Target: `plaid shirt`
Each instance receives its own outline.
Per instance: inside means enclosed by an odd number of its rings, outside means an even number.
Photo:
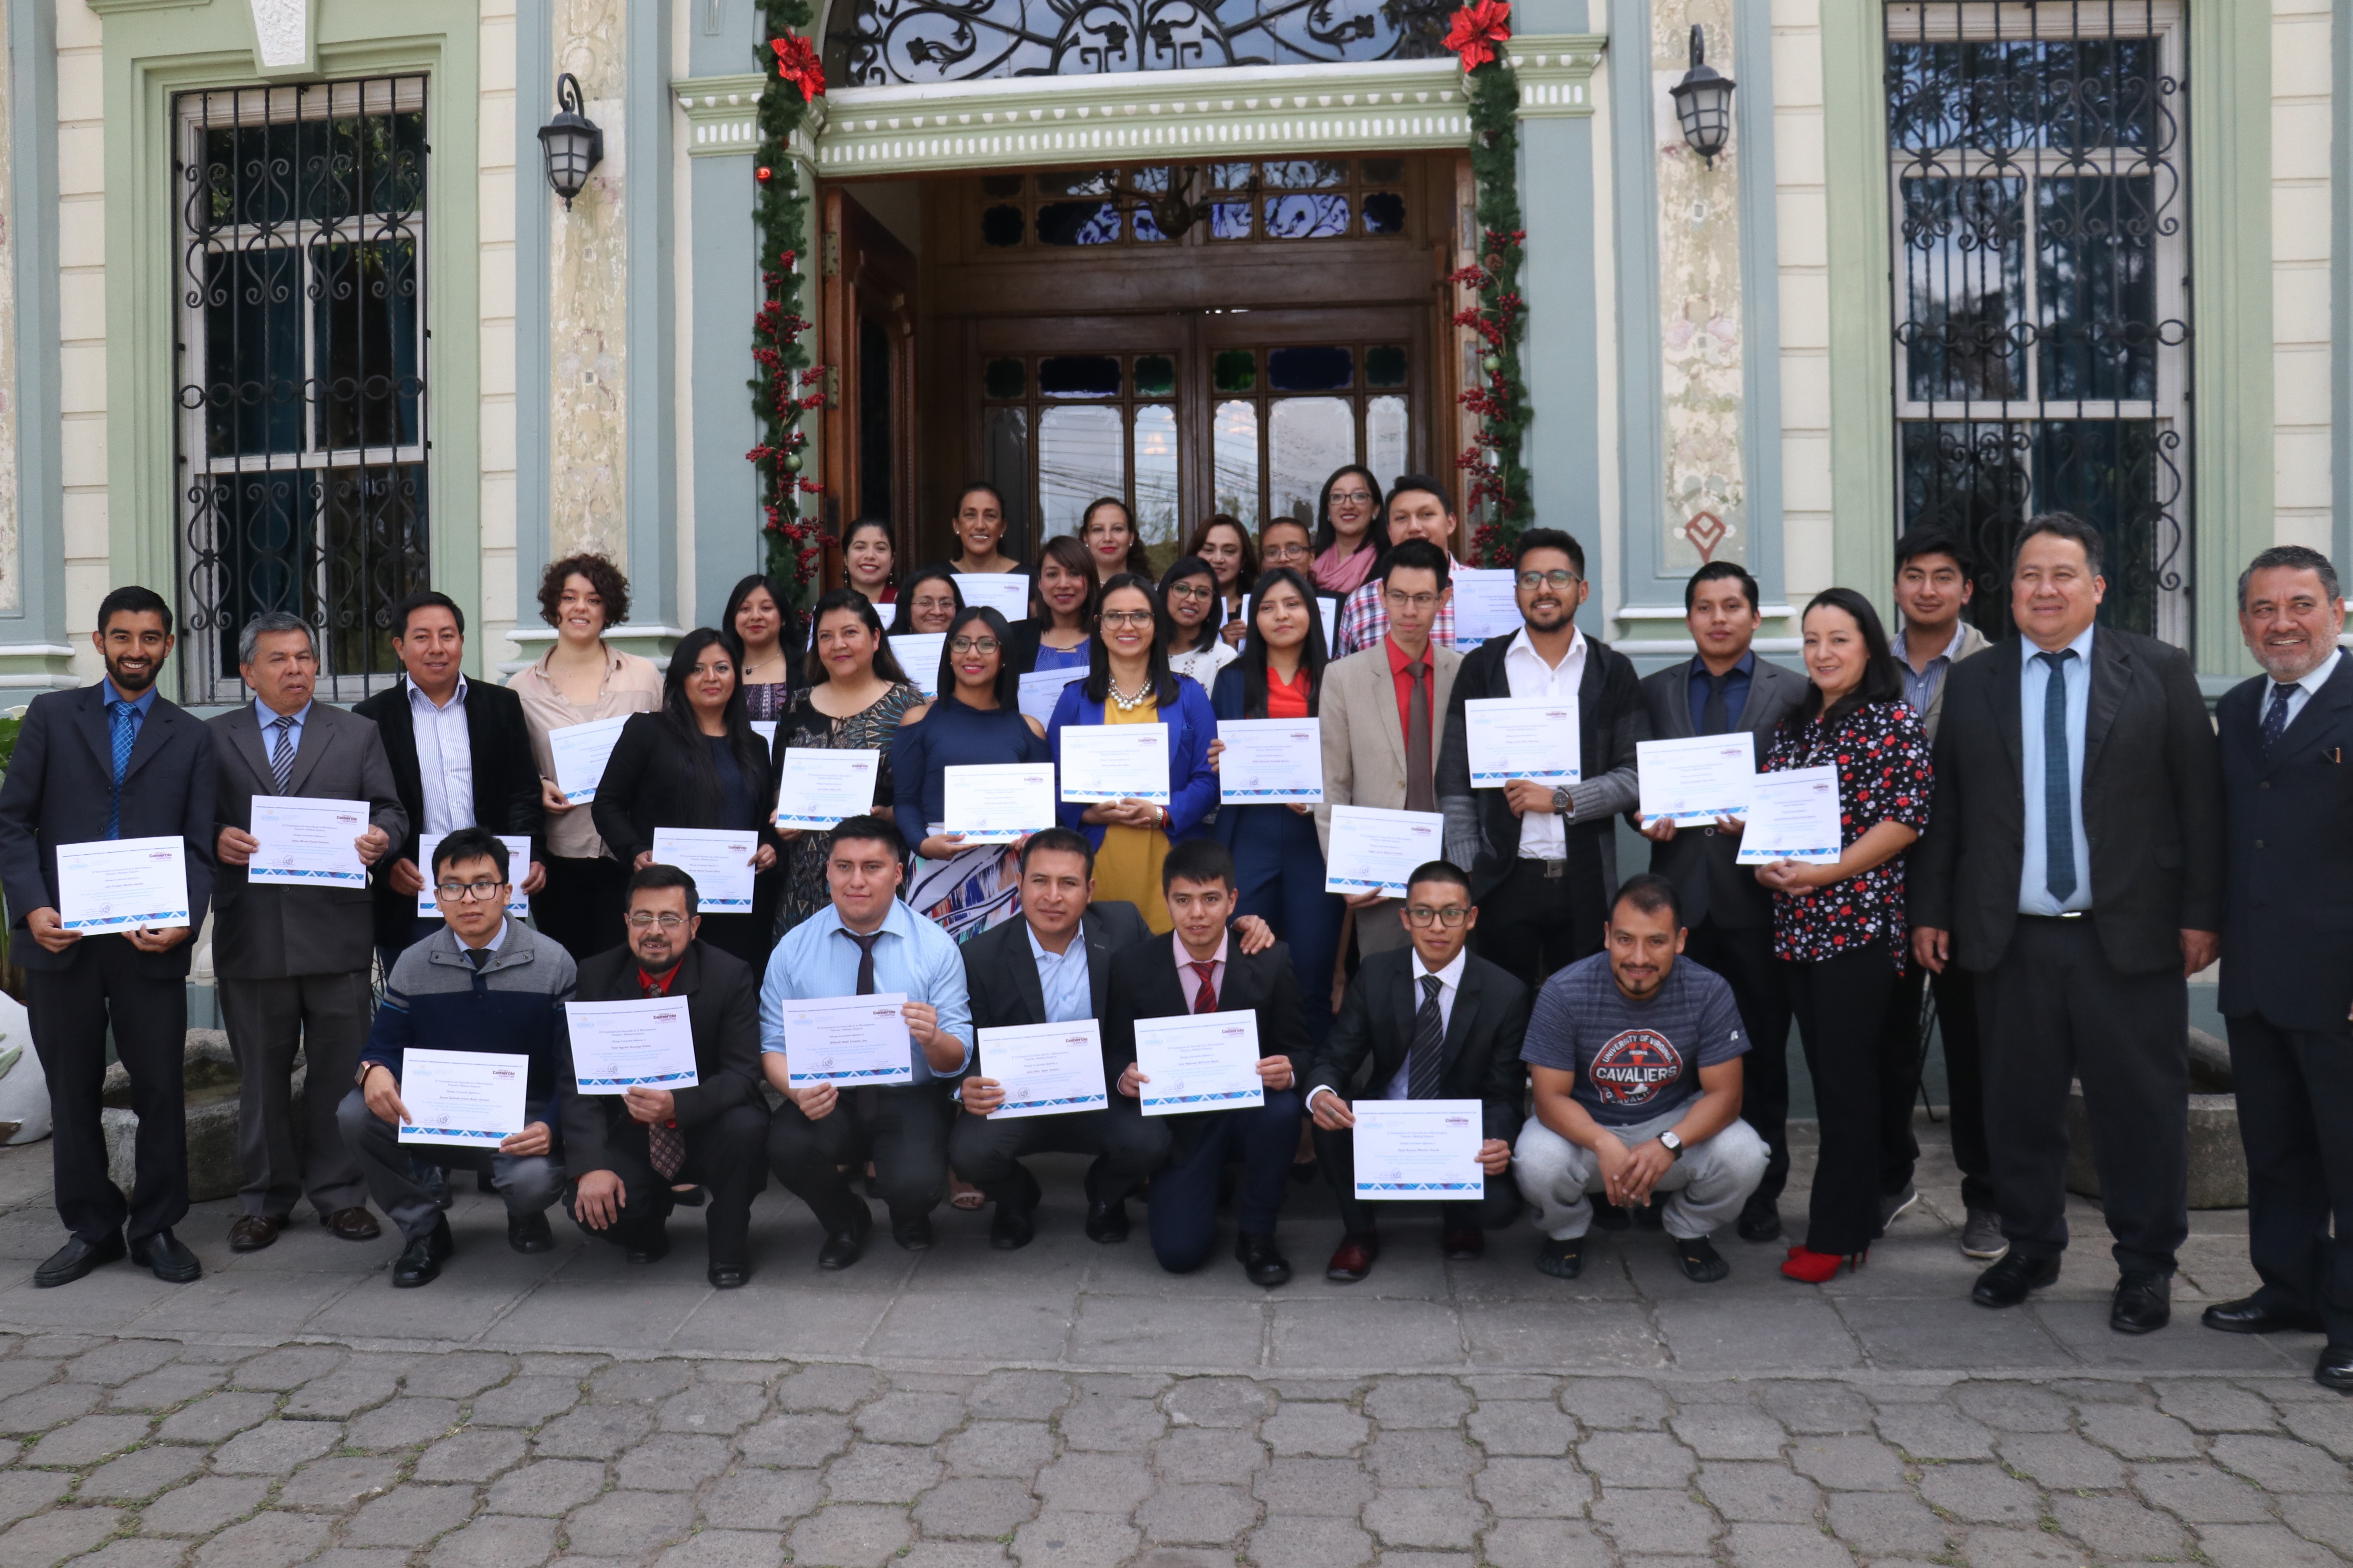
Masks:
[[[1330,657],[1338,658],[1380,645],[1388,632],[1389,618],[1383,597],[1384,582],[1377,577],[1366,581],[1345,598],[1336,622],[1336,646]],[[1437,609],[1431,637],[1436,646],[1454,647],[1454,617],[1451,597]],[[1450,555],[1450,572],[1459,572],[1464,568]]]

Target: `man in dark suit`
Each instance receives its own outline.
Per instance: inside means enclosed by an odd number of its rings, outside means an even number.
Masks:
[[[0,794],[0,880],[16,934],[9,952],[26,973],[28,1012],[51,1102],[54,1197],[69,1239],[35,1272],[37,1286],[65,1285],[127,1252],[136,1260],[169,1282],[196,1279],[201,1265],[171,1230],[189,1208],[182,1072],[191,933],[203,923],[212,891],[215,772],[209,730],[154,689],[173,647],[171,608],[151,589],[123,585],[101,601],[93,642],[106,664],[106,679],[88,688],[35,697],[24,719]],[[165,926],[82,935],[64,923],[55,861],[60,845],[143,837],[180,840],[189,905]],[[110,1028],[139,1116],[134,1190],[128,1203],[110,1178],[100,1103]]]
[[[1366,1278],[1381,1250],[1372,1207],[1356,1194],[1351,1099],[1479,1100],[1484,1137],[1478,1152],[1485,1184],[1481,1198],[1442,1204],[1441,1249],[1450,1261],[1473,1260],[1483,1252],[1483,1230],[1507,1226],[1518,1211],[1518,1194],[1511,1174],[1512,1141],[1520,1131],[1527,1081],[1520,1053],[1530,1006],[1529,989],[1508,972],[1466,951],[1479,914],[1470,901],[1468,877],[1443,860],[1426,863],[1412,873],[1402,911],[1411,946],[1368,955],[1349,987],[1333,1030],[1304,1079],[1306,1109],[1313,1119],[1317,1159],[1338,1201],[1345,1234],[1325,1271],[1335,1282],[1355,1283]]]
[[[2297,545],[2259,552],[2238,584],[2242,637],[2265,672],[2226,693],[2216,711],[2226,805],[2226,881],[2219,1005],[2228,1026],[2240,1126],[2249,1173],[2249,1251],[2263,1285],[2250,1297],[2206,1308],[2204,1325],[2227,1331],[2323,1331],[2327,1338],[2314,1375],[2325,1387],[2353,1394],[2353,1163],[2345,1158],[2353,1110],[2353,923],[2344,889],[2353,878],[2353,663],[2337,648],[2346,616],[2337,573],[2327,556]]]
[[[658,1262],[669,1250],[666,1225],[677,1181],[698,1182],[707,1189],[708,1279],[716,1289],[740,1288],[748,1278],[748,1222],[752,1201],[765,1184],[765,1142],[770,1116],[761,1085],[758,985],[749,965],[698,941],[697,891],[691,876],[675,867],[657,864],[635,871],[628,885],[627,942],[580,964],[575,1003],[586,1004],[658,997],[682,998],[687,1006],[698,1081],[690,1087],[629,1086],[624,1094],[583,1092],[565,1030],[559,1068],[565,1168],[575,1179],[572,1214],[584,1229],[624,1247],[630,1262]]]
[[[1673,882],[1688,929],[1685,956],[1727,981],[1751,1044],[1745,1058],[1742,1116],[1771,1151],[1765,1176],[1736,1221],[1736,1233],[1749,1242],[1769,1241],[1782,1233],[1777,1205],[1787,1181],[1788,1082],[1786,1052],[1792,1012],[1779,964],[1774,954],[1772,896],[1738,863],[1739,836],[1713,825],[1685,825],[1662,817],[1637,824],[1652,844],[1651,869]],[[1686,584],[1686,621],[1698,650],[1692,659],[1656,672],[1640,683],[1651,738],[1662,740],[1748,732],[1760,762],[1781,719],[1805,700],[1808,678],[1757,657],[1751,645],[1761,621],[1757,584],[1736,562],[1713,562],[1702,567]]]
[[[1953,668],[1946,681],[1930,826],[1913,854],[1909,902],[1914,956],[1933,973],[1954,962],[1978,976],[1988,1134],[2008,1254],[1980,1275],[1971,1297],[1985,1307],[2014,1306],[2057,1278],[2067,1238],[2064,1184],[2070,1080],[2080,1076],[2119,1277],[2109,1320],[2117,1332],[2148,1332],[2167,1322],[2177,1247],[2186,1235],[2187,979],[2216,958],[2222,899],[2221,784],[2214,735],[2188,657],[2155,639],[2094,625],[2104,591],[2099,530],[2069,514],[2032,518],[2021,530],[2011,568],[2011,612],[2021,636]]]
[[[295,1200],[307,1194],[322,1224],[344,1240],[373,1240],[380,1229],[367,1208],[365,1181],[339,1129],[337,1109],[356,1071],[371,1022],[372,902],[366,885],[303,887],[249,882],[247,868],[259,844],[251,832],[254,797],[302,796],[369,802],[370,819],[353,841],[362,865],[372,865],[409,833],[378,730],[371,721],[312,699],[319,664],[310,626],[296,615],[274,611],[248,623],[239,638],[240,674],[257,699],[211,721],[216,771],[217,916],[213,948],[222,1013],[240,1076],[239,1142],[245,1179],[229,1237],[233,1251],[254,1251],[269,1246],[289,1222]],[[290,1107],[292,1062],[299,1047],[307,1063],[303,1134],[298,1141]]]
[[[1138,1020],[1213,1013],[1253,1013],[1256,1020],[1262,1104],[1251,1108],[1172,1114],[1170,1163],[1153,1178],[1148,1225],[1155,1258],[1169,1273],[1191,1272],[1205,1263],[1215,1243],[1220,1175],[1229,1158],[1239,1158],[1244,1166],[1235,1200],[1240,1230],[1235,1255],[1252,1283],[1271,1289],[1289,1281],[1291,1269],[1276,1244],[1275,1225],[1297,1144],[1300,1103],[1294,1063],[1304,1059],[1304,1018],[1289,951],[1280,942],[1252,955],[1226,929],[1234,901],[1235,878],[1231,854],[1215,839],[1187,840],[1169,848],[1163,868],[1164,893],[1175,928],[1173,935],[1149,937],[1113,956],[1103,1036],[1107,1081],[1117,1094],[1139,1100],[1146,1079],[1136,1068],[1136,1025]]]

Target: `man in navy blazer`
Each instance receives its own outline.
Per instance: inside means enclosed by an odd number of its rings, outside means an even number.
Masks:
[[[2335,568],[2324,554],[2298,545],[2259,552],[2238,583],[2242,635],[2265,674],[2237,685],[2220,702],[2216,717],[2223,773],[2226,857],[2220,1008],[2226,1019],[2249,1182],[2249,1249],[2262,1285],[2252,1296],[2207,1308],[2205,1326],[2235,1333],[2322,1330],[2327,1337],[2314,1375],[2325,1386],[2353,1394],[2353,898],[2344,891],[2353,878],[2353,665],[2337,647],[2346,613]]]
[[[171,1229],[189,1210],[182,1075],[191,934],[204,922],[212,890],[216,763],[208,728],[154,689],[173,647],[171,607],[152,590],[126,584],[102,600],[93,639],[108,674],[92,687],[40,695],[29,705],[0,795],[0,880],[12,918],[11,956],[26,971],[31,1024],[51,1100],[54,1199],[70,1238],[35,1272],[37,1286],[64,1285],[125,1254],[129,1255],[168,1282],[195,1280],[202,1268]],[[188,906],[164,926],[109,934],[81,934],[64,924],[56,855],[62,845],[151,837],[180,840]],[[110,1178],[100,1103],[110,1026],[138,1116],[134,1189],[128,1201]]]

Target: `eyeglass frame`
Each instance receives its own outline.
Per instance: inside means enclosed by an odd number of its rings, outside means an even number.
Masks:
[[[1155,611],[1147,610],[1106,610],[1099,613],[1098,621],[1103,626],[1150,626],[1156,618]]]
[[[1409,905],[1402,911],[1409,924],[1428,930],[1433,923],[1450,931],[1462,926],[1475,911],[1475,906],[1451,906],[1437,908],[1426,905]]]
[[[1580,574],[1570,569],[1557,568],[1541,572],[1514,572],[1514,587],[1534,591],[1548,584],[1556,588],[1572,588],[1583,580]]]
[[[457,903],[487,901],[511,885],[504,878],[495,883],[436,882],[433,889],[437,901]]]
[[[691,920],[698,917],[680,915],[669,910],[657,911],[631,910],[625,914],[625,924],[635,930],[645,930],[658,925],[663,931],[673,931],[682,928]]]
[[[1003,644],[995,638],[975,638],[966,637],[955,639],[948,644],[949,652],[958,655],[975,654],[990,655],[1001,652]]]

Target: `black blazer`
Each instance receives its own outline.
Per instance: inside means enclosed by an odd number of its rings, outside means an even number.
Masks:
[[[1526,1073],[1520,1053],[1533,1002],[1527,986],[1503,967],[1472,955],[1467,961],[1443,1041],[1442,1098],[1480,1100],[1486,1138],[1514,1141],[1523,1127]],[[1302,1080],[1303,1097],[1327,1087],[1345,1100],[1377,1093],[1391,1080],[1407,1059],[1420,1004],[1413,971],[1414,950],[1408,946],[1368,955],[1353,979],[1325,1043]]]
[[[534,859],[543,856],[545,816],[537,769],[519,695],[511,689],[468,678],[464,701],[472,779],[474,824],[494,834],[532,838]],[[425,820],[421,776],[406,675],[392,686],[355,705],[353,711],[375,722],[409,823],[408,836],[372,868],[371,890],[375,900],[375,941],[382,946],[406,947],[415,921],[414,899],[394,892],[388,877],[396,859],[417,860]],[[529,868],[511,866],[511,879],[520,886]],[[432,868],[418,864],[429,884]]]
[[[12,933],[9,956],[28,972],[72,969],[87,944],[76,943],[55,954],[30,939],[25,918],[34,908],[57,908],[56,850],[59,845],[104,839],[112,801],[112,731],[104,680],[88,688],[37,695],[27,708],[0,794],[0,873]],[[139,972],[151,978],[185,978],[211,900],[215,873],[216,765],[209,727],[158,693],[142,721],[125,770],[118,834],[124,838],[171,837],[184,840],[191,937],[164,952],[137,954]]]
[[[653,849],[656,826],[706,828],[759,828],[765,837],[774,833],[769,820],[775,795],[774,776],[765,759],[744,779],[754,816],[751,822],[723,821],[716,795],[702,786],[688,753],[661,713],[655,711],[630,715],[608,761],[590,810],[598,835],[625,868],[632,864],[637,854]]]
[[[2215,736],[2188,656],[2153,638],[2101,626],[2094,637],[2082,796],[2095,921],[2105,957],[2123,973],[2147,973],[2180,965],[2182,929],[2219,931],[2222,918],[2221,785]],[[1947,674],[1941,722],[1934,754],[1936,783],[1929,828],[1910,852],[1907,905],[1910,925],[1949,931],[1955,960],[1968,970],[1987,971],[2000,964],[2014,931],[2024,849],[2021,675],[2026,638],[2018,635],[1956,666]]]
[[[2226,883],[2219,1009],[2227,1016],[2262,1016],[2282,1028],[2346,1036],[2353,994],[2353,658],[2339,658],[2336,669],[2296,714],[2268,757],[2261,742],[2261,717],[2271,681],[2261,677],[2243,682],[2223,696],[2216,712],[2224,794]]]
[[[1114,953],[1111,963],[1109,1001],[1102,1029],[1107,1086],[1116,1095],[1119,1079],[1135,1059],[1134,1024],[1139,1019],[1189,1014],[1175,962],[1173,935],[1153,935]],[[1309,1063],[1301,997],[1287,944],[1279,942],[1256,955],[1242,954],[1238,942],[1229,938],[1224,982],[1219,995],[1218,1012],[1256,1011],[1261,1056],[1288,1055],[1298,1075]],[[1179,1140],[1198,1138],[1205,1112],[1173,1115],[1173,1131]]]
[[[1740,839],[1706,826],[1686,825],[1669,843],[1651,843],[1651,870],[1673,881],[1682,902],[1683,924],[1694,928],[1709,918],[1726,929],[1769,929],[1774,921],[1770,893],[1757,882],[1753,868],[1736,865]],[[1807,677],[1757,657],[1742,710],[1735,718],[1735,728],[1753,733],[1759,764],[1781,719],[1804,701],[1810,683]],[[1640,689],[1651,740],[1686,739],[1695,734],[1689,710],[1689,679],[1695,659],[1680,661],[1641,680]]]
[[[963,947],[972,1023],[975,1028],[1035,1026],[1047,1022],[1042,987],[1029,943],[1025,920],[1007,920],[971,938]],[[1142,916],[1131,902],[1097,900],[1083,915],[1080,934],[1086,945],[1092,1017],[1105,1017],[1113,955],[1151,934]]]
[[[678,1126],[689,1134],[741,1103],[764,1104],[757,977],[748,964],[698,940],[689,945],[669,994],[687,1000],[699,1084],[673,1091]],[[646,1138],[644,1128],[628,1118],[620,1095],[585,1095],[578,1091],[567,1030],[558,1026],[558,1080],[562,1100],[561,1114],[565,1163],[572,1173],[612,1168],[608,1148],[618,1137]],[[593,956],[580,964],[575,1000],[584,1002],[630,1000],[639,996],[637,957],[625,944]]]

